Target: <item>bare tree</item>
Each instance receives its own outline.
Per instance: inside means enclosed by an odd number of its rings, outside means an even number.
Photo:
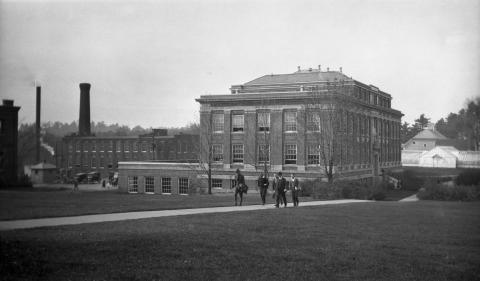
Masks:
[[[258,161],[258,164],[261,164],[263,169],[263,173],[268,177],[269,172],[270,168],[270,113],[265,111],[265,112],[260,111],[258,114],[257,124],[258,130],[257,137],[258,135],[258,159],[255,160]]]
[[[344,111],[345,100],[342,95],[343,83],[338,83],[325,89],[316,87],[311,87],[309,96],[306,100],[305,108],[307,132],[309,136],[307,151],[308,159],[308,163],[317,165],[321,167],[329,182],[333,182],[335,178],[340,176],[339,172],[334,169],[342,162],[342,154],[345,153],[343,145],[346,140],[345,116]]]
[[[213,132],[212,123],[213,121],[210,115],[207,115],[211,118],[200,118],[200,123],[194,123],[190,125],[193,129],[193,133],[198,133],[200,136],[200,140],[198,143],[194,143],[194,149],[197,154],[197,162],[190,161],[190,165],[191,169],[195,171],[199,174],[207,177],[208,194],[212,194],[212,166],[218,159],[216,159],[217,155],[223,155],[223,150],[222,152],[216,151],[220,148],[213,143]]]

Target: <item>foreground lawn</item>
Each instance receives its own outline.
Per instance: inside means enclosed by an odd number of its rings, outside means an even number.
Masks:
[[[230,206],[234,205],[234,194],[222,195],[196,195],[182,196],[178,195],[138,194],[130,194],[119,192],[118,190],[73,192],[69,190],[27,190],[0,190],[0,220],[24,219],[33,218],[71,216],[78,215],[106,213],[113,213],[135,211],[158,210],[207,207],[224,206]],[[257,193],[250,193],[244,196],[244,205],[261,204],[260,195]],[[273,204],[273,200],[271,195],[267,196],[269,204]],[[299,201],[305,201],[311,199],[301,197]],[[287,200],[291,203],[291,198],[289,194]]]
[[[3,279],[60,280],[480,280],[480,203],[422,202],[413,203],[381,202],[330,206],[276,209],[237,213],[211,214],[130,221],[0,232],[0,275]]]

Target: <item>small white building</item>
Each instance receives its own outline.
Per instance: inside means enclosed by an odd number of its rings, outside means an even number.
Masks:
[[[453,147],[443,146],[438,146],[421,155],[419,159],[419,166],[423,167],[444,168],[456,168],[459,151]]]
[[[43,162],[36,165],[30,166],[31,174],[31,181],[35,184],[52,183],[56,180],[57,174],[57,169],[55,165]]]

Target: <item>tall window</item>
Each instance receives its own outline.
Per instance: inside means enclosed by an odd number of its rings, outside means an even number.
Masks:
[[[139,151],[138,150],[138,142],[134,141],[136,142],[133,142],[133,149],[131,149],[135,152]]]
[[[161,184],[162,190],[162,194],[171,194],[171,178],[169,177],[162,177]]]
[[[270,148],[268,144],[260,144],[258,148],[258,162],[261,163],[269,162],[270,150]]]
[[[285,147],[285,164],[296,164],[297,162],[297,148],[296,144],[286,144]]]
[[[222,187],[222,179],[212,179],[212,188],[221,189]]]
[[[83,148],[84,152],[88,152],[89,150],[89,142],[87,141],[86,140],[83,144]]]
[[[107,142],[108,148],[108,152],[112,152],[113,150],[113,141],[109,141]]]
[[[222,113],[216,113],[212,114],[212,128],[213,132],[223,132],[224,130],[224,114]]]
[[[104,142],[103,141],[99,141],[98,145],[99,147],[99,151],[102,152],[104,151]]]
[[[68,152],[71,153],[73,152],[73,145],[74,147],[73,143],[69,143],[68,146]]]
[[[232,117],[232,131],[235,132],[243,132],[244,130],[244,115],[242,114],[233,114]]]
[[[91,146],[91,150],[92,152],[96,152],[96,142],[94,141],[92,141]]]
[[[270,128],[270,113],[266,112],[259,112],[257,118],[257,122],[258,130],[260,131],[264,131],[268,132]]]
[[[95,155],[92,155],[91,162],[91,166],[92,168],[96,168],[97,166]]]
[[[81,148],[81,144],[79,140],[77,143],[76,141],[76,151],[79,152],[80,152]]]
[[[284,115],[284,119],[285,131],[295,131],[297,130],[296,121],[297,113],[295,112],[290,112],[286,111]]]
[[[129,142],[125,142],[124,145],[124,152],[129,152],[130,150],[130,143]]]
[[[147,152],[147,142],[142,142],[141,144],[141,148],[142,152]]]
[[[307,130],[310,131],[316,131],[316,132],[320,131],[320,121],[321,121],[319,112],[308,112],[307,117]]]
[[[105,164],[105,160],[103,155],[101,155],[99,161],[99,166],[100,168],[104,168]]]
[[[145,193],[149,193],[153,194],[154,192],[154,177],[150,176],[146,176],[145,179]]]
[[[234,163],[243,163],[244,153],[244,148],[243,144],[233,144],[232,147],[232,156],[233,154],[232,161]]]
[[[189,181],[188,178],[179,178],[178,187],[179,185],[179,194],[188,194]]]
[[[320,164],[320,160],[319,153],[320,155],[319,146],[317,145],[312,145],[312,144],[307,147],[307,164],[310,165],[316,165]]]
[[[116,150],[117,152],[121,152],[121,141],[117,141],[116,144]]]
[[[137,193],[138,191],[138,177],[136,176],[128,176],[128,192],[131,193]]]
[[[222,162],[223,160],[223,145],[221,144],[213,144],[212,147],[212,157],[214,162]]]

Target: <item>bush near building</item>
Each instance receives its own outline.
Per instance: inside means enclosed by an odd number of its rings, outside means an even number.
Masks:
[[[417,191],[422,185],[424,181],[424,177],[418,172],[414,170],[406,169],[403,170],[395,172],[389,172],[388,175],[389,175],[399,180],[400,180],[402,189],[412,191]]]
[[[455,180],[456,185],[477,185],[477,187],[480,183],[480,169],[468,169],[470,170],[465,170],[461,172]]]
[[[307,194],[317,199],[329,200],[342,199],[352,199],[375,200],[382,200],[386,198],[385,192],[388,188],[387,184],[382,184],[374,185],[359,181],[341,181],[330,183],[319,180],[312,181],[307,181],[302,184],[302,191],[304,196]]]
[[[428,180],[424,185],[419,191],[417,195],[419,199],[424,200],[456,201],[476,201],[480,200],[480,186],[478,183],[474,185],[454,184],[450,185],[433,180]]]

